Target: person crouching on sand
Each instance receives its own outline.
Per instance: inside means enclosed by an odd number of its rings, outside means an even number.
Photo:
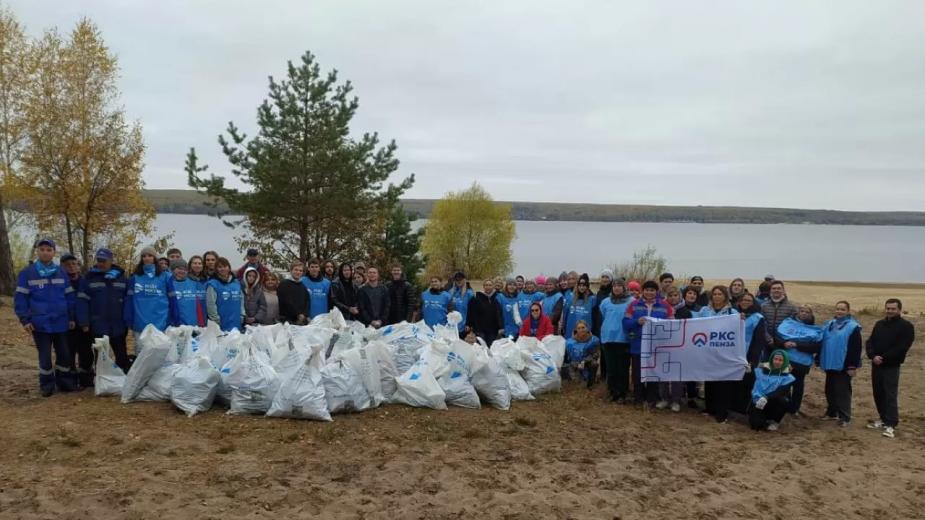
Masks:
[[[790,364],[788,354],[783,350],[778,349],[771,353],[769,363],[761,364],[755,371],[755,381],[751,396],[751,402],[748,412],[749,423],[752,429],[759,431],[763,430],[776,431],[790,406],[789,399],[790,388],[796,379],[790,373]]]
[[[581,379],[586,382],[588,388],[592,387],[597,377],[600,355],[600,340],[592,334],[585,320],[580,320],[575,326],[572,338],[567,341],[566,345],[569,361],[569,369],[566,373],[568,378],[575,380]]]

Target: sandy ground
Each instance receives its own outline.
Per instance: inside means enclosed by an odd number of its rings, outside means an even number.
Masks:
[[[0,470],[0,518],[125,518],[132,519],[333,518],[432,519],[477,517],[511,519],[563,518],[925,518],[925,402],[925,357],[920,340],[903,369],[898,437],[892,441],[864,428],[864,422],[874,416],[867,369],[861,371],[855,386],[855,422],[845,430],[816,418],[823,413],[822,373],[810,374],[803,418],[788,419],[779,433],[752,433],[739,418],[721,426],[688,409],[679,414],[654,412],[603,402],[600,385],[590,392],[578,385],[530,403],[516,403],[511,411],[453,409],[443,412],[391,406],[325,423],[227,416],[219,410],[188,419],[167,403],[119,404],[115,398],[95,398],[90,391],[42,399],[37,392],[34,346],[16,326],[7,302],[0,312]],[[914,317],[920,337],[925,337],[925,318]],[[875,317],[861,316],[868,332]],[[831,302],[834,293],[824,292],[818,301]],[[830,316],[831,307],[819,306],[819,315]]]

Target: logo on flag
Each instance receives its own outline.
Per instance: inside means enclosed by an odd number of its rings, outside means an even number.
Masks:
[[[703,347],[707,342],[707,334],[700,332],[702,333],[697,333],[693,335],[692,339],[692,343],[698,347]]]

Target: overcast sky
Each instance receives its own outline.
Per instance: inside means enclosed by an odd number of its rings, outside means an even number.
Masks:
[[[67,32],[84,14],[96,22],[120,62],[122,99],[129,115],[142,121],[147,147],[145,179],[150,188],[185,188],[184,155],[192,145],[217,174],[228,170],[215,138],[231,120],[248,131],[254,128],[256,106],[266,97],[268,76],[282,77],[286,62],[311,49],[325,69],[335,68],[353,83],[361,104],[351,130],[356,134],[372,130],[397,141],[402,175],[416,173],[417,183],[407,196],[433,198],[477,180],[498,199],[608,203],[735,205],[872,210],[925,210],[925,1],[637,1],[373,1],[5,0],[32,35],[54,25]]]

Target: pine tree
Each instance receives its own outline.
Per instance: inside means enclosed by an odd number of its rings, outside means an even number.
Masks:
[[[324,75],[311,52],[306,52],[298,64],[288,63],[287,79],[280,81],[269,79],[269,97],[257,109],[257,135],[249,140],[233,123],[228,123],[227,136],[219,135],[219,143],[231,166],[231,172],[247,189],[241,190],[227,186],[225,177],[207,174],[207,166],[200,166],[194,148],[188,153],[186,164],[189,185],[212,198],[216,211],[219,200],[227,203],[228,213],[212,212],[233,227],[242,226],[248,233],[237,242],[240,248],[257,247],[272,265],[283,266],[293,259],[323,258],[337,261],[362,259],[378,245],[390,212],[398,203],[398,199],[414,182],[413,174],[397,184],[386,184],[399,165],[394,141],[380,148],[378,135],[367,133],[358,138],[351,137],[349,125],[359,105],[350,82],[339,83],[336,70]],[[245,219],[234,222],[225,215],[243,215]]]

